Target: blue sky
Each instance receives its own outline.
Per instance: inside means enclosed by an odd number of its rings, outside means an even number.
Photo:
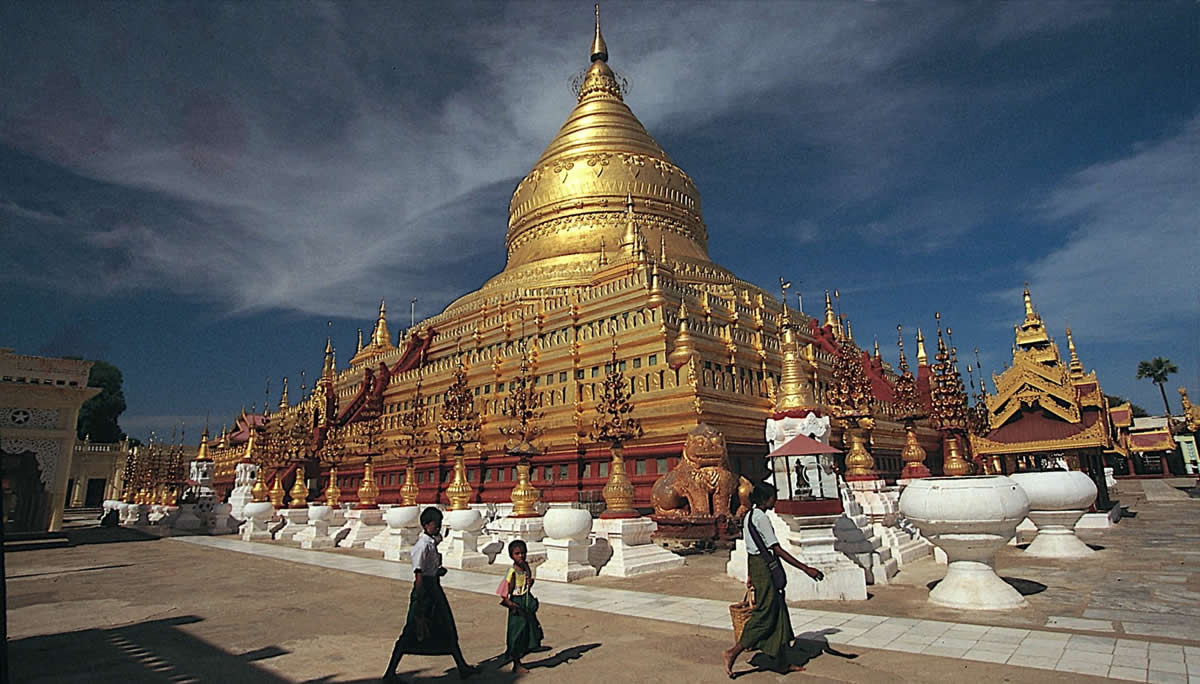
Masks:
[[[129,406],[121,425],[137,437],[184,422],[226,422],[243,404],[262,403],[264,379],[318,372],[327,329],[345,362],[357,327],[370,328],[380,296],[389,298],[393,331],[408,324],[408,299],[418,297],[417,318],[431,314],[502,269],[508,197],[571,110],[570,78],[587,66],[592,16],[590,3],[145,3],[4,3],[0,8],[6,43],[0,62],[0,344],[22,352],[103,357],[123,369]],[[1161,412],[1157,387],[1133,378],[1138,360],[1167,355],[1181,368],[1169,390],[1182,383],[1199,393],[1200,125],[1200,7],[1191,2],[852,3],[831,2],[603,3],[602,16],[613,67],[632,81],[629,106],[701,190],[713,259],[768,289],[786,274],[817,314],[822,290],[838,288],[861,345],[878,335],[886,357],[895,360],[895,325],[932,331],[934,310],[942,311],[961,350],[978,347],[986,370],[1007,362],[1024,280],[1062,347],[1070,324],[1084,364],[1098,370],[1103,388]]]

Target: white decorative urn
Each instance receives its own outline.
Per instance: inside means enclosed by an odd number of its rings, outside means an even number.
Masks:
[[[924,537],[944,551],[948,560],[946,575],[930,592],[929,601],[938,605],[967,610],[1005,610],[1027,605],[1020,593],[1001,579],[994,571],[994,555],[1014,536],[1016,527],[1029,513],[1029,499],[1017,483],[1005,476],[965,476],[916,479],[905,488],[900,500],[900,512],[921,531]]]
[[[243,513],[247,519],[258,521],[265,521],[274,515],[274,506],[268,501],[264,502],[252,502],[245,505],[243,509]]]
[[[556,539],[583,542],[591,531],[592,523],[591,513],[583,509],[553,508],[546,512],[543,523],[546,537]]]
[[[1030,556],[1047,558],[1078,558],[1092,556],[1095,552],[1077,537],[1074,530],[1075,526],[1095,500],[1098,491],[1096,485],[1085,473],[1077,471],[1048,471],[1013,474],[1010,478],[1017,483],[1026,494],[1030,502],[1029,518],[1038,528],[1037,535],[1024,552]]]
[[[318,521],[328,523],[332,516],[333,512],[332,507],[325,505],[310,505],[308,509],[308,521]]]
[[[420,508],[417,506],[393,506],[385,512],[384,517],[390,531],[394,533],[399,534],[401,530],[408,528],[419,527],[419,522]]]
[[[478,532],[484,525],[482,517],[478,510],[470,509],[465,510],[454,510],[448,511],[445,515],[445,524],[452,531],[473,532]]]

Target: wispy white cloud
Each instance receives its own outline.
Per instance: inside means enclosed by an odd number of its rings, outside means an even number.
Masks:
[[[1182,333],[1194,335],[1200,320],[1200,206],[1200,170],[1197,153],[1200,148],[1200,114],[1165,139],[1141,145],[1124,157],[1081,170],[1052,191],[1040,208],[1041,218],[1048,223],[1071,222],[1076,226],[1064,245],[1032,264],[1029,270],[1039,308],[1054,313],[1054,318],[1089,333],[1098,340],[1149,339]]]
[[[591,16],[559,5],[463,6],[452,12],[306,3],[280,17],[261,4],[194,7],[181,14],[175,5],[122,6],[112,16],[60,17],[43,33],[14,32],[25,51],[42,51],[46,61],[0,84],[0,96],[14,105],[0,127],[3,143],[105,184],[106,198],[134,195],[123,209],[98,208],[77,197],[72,222],[23,238],[30,247],[88,244],[88,255],[60,255],[38,268],[11,269],[7,277],[100,293],[158,287],[224,302],[234,311],[278,309],[369,317],[379,296],[420,295],[424,301],[447,301],[501,268],[508,193],[561,123],[572,103],[566,87],[571,70],[585,68]],[[830,205],[865,203],[908,190],[926,197],[861,231],[880,242],[955,237],[980,219],[971,203],[913,187],[906,171],[938,131],[938,113],[966,98],[987,97],[980,89],[958,90],[914,75],[909,61],[964,34],[989,46],[1079,22],[1076,12],[1048,16],[1034,3],[1005,3],[987,7],[785,3],[605,5],[605,24],[615,68],[628,71],[636,84],[629,103],[656,136],[691,131],[751,110],[784,119],[788,133],[834,162],[828,179]],[[815,233],[810,220],[798,222],[797,239],[805,242]],[[462,18],[483,10],[492,16],[475,23]]]

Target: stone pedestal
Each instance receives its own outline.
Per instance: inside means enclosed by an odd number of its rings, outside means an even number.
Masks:
[[[685,565],[685,559],[651,542],[651,536],[657,526],[655,522],[645,517],[619,519],[597,519],[592,522],[592,531],[597,539],[606,540],[611,554],[599,570],[599,575],[609,577],[628,577],[673,569]]]
[[[419,516],[421,508],[417,506],[393,506],[384,515],[387,525],[386,536],[379,545],[385,560],[400,562],[411,562],[411,549],[420,533]]]
[[[543,542],[546,553],[546,562],[535,570],[538,579],[562,582],[571,582],[596,575],[596,570],[588,561],[588,545],[587,538],[591,530],[592,520],[590,513],[582,509],[553,509],[548,511],[544,519],[546,536]]]
[[[778,515],[772,510],[769,515],[781,547],[801,562],[821,570],[825,577],[824,581],[816,582],[802,572],[785,563],[783,566],[788,577],[787,598],[794,601],[813,600],[867,600],[865,570],[835,548],[837,540],[832,531],[840,515],[810,516]],[[747,575],[747,554],[744,541],[739,540],[727,565],[727,575],[744,582]]]
[[[211,513],[204,521],[209,533],[215,535],[231,534],[237,532],[236,525],[231,525],[232,519],[230,515],[231,506],[227,503],[221,503],[213,499]]]
[[[449,568],[460,569],[467,569],[489,565],[489,558],[477,549],[479,532],[483,527],[482,517],[477,510],[455,510],[447,513],[444,520],[449,529],[448,542],[443,548],[443,565]]]
[[[299,543],[302,549],[321,549],[334,547],[334,543],[329,533],[330,523],[333,513],[332,509],[328,506],[310,506],[308,519],[303,529],[295,533],[291,540]]]
[[[202,530],[203,522],[197,513],[198,504],[181,504],[179,514],[174,523],[174,529],[185,532],[196,532]]]
[[[885,482],[881,480],[862,480],[848,482],[842,493],[843,512],[834,525],[835,549],[845,554],[863,569],[868,584],[886,585],[899,570],[899,564],[889,548],[876,532],[876,525],[864,510],[861,501],[866,501],[875,508],[875,517],[880,525],[890,525],[895,523],[898,517],[894,501],[890,501]]]
[[[521,539],[527,543],[538,542],[542,541],[545,536],[543,516],[525,517],[516,517],[508,516],[497,520],[487,527],[487,532],[506,545],[513,539]]]
[[[337,543],[338,548],[363,548],[368,540],[385,530],[382,513],[379,509],[352,509],[345,512],[345,524],[334,537],[342,537]],[[346,530],[345,536],[341,535],[341,530]]]
[[[1083,558],[1094,555],[1095,551],[1082,542],[1075,534],[1073,529],[1097,497],[1097,487],[1086,474],[1076,471],[1053,471],[1037,473],[1018,473],[1011,477],[1024,490],[1030,501],[1029,519],[1037,528],[1037,535],[1024,552],[1030,556],[1048,558]]]
[[[309,515],[308,507],[301,509],[290,508],[281,510],[280,514],[286,522],[285,526],[275,533],[275,539],[284,541],[293,539],[295,535],[302,531],[306,528]]]
[[[240,529],[240,533],[244,541],[269,540],[273,537],[270,530],[270,522],[274,514],[274,508],[270,502],[251,502],[245,506],[244,513],[247,517]]]

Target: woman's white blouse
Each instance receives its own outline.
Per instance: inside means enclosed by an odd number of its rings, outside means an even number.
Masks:
[[[768,549],[778,543],[772,524],[766,512],[756,507],[745,516],[743,538],[748,553],[752,555],[759,555],[761,552],[749,531],[749,527],[752,523]]]

